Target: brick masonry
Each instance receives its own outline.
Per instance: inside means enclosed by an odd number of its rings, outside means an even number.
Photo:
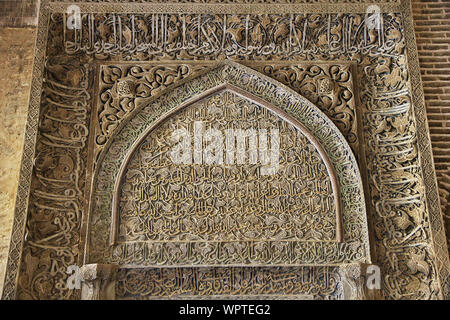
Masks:
[[[412,0],[412,6],[416,37],[427,111],[428,122],[431,136],[435,166],[438,181],[441,205],[442,211],[446,225],[447,239],[449,239],[450,231],[450,0]]]

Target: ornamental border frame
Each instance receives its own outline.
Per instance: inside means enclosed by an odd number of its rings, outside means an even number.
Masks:
[[[40,110],[43,76],[46,58],[46,47],[48,36],[49,19],[51,13],[64,11],[66,4],[49,0],[41,0],[36,40],[28,113],[25,129],[23,150],[15,208],[14,218],[6,270],[2,299],[15,300],[26,227],[30,191]],[[426,115],[424,96],[420,72],[418,54],[415,39],[410,0],[399,0],[400,2],[393,3],[367,2],[379,5],[381,12],[398,11],[403,15],[406,41],[406,53],[410,74],[410,84],[418,135],[419,155],[425,188],[427,210],[434,226],[431,236],[432,245],[435,252],[435,261],[438,271],[438,276],[441,289],[441,296],[445,299],[450,299],[450,265],[442,215],[440,209],[437,182],[431,147],[431,142]],[[266,5],[255,4],[240,6],[249,10],[264,8],[265,12],[269,6],[275,6],[279,9],[289,7],[314,13],[327,12],[359,12],[368,5],[344,3],[329,5],[318,4]],[[162,4],[140,3],[126,4],[118,2],[114,3],[86,3],[76,2],[83,9],[96,9],[98,13],[113,9],[123,12],[132,8],[137,8],[140,13],[150,8],[162,8],[168,5]],[[227,5],[197,4],[188,4],[189,8],[214,6],[218,9],[225,10]],[[173,4],[176,8],[181,8],[182,4]]]
[[[337,183],[336,173],[326,152],[316,139],[306,127],[274,106],[237,87],[226,83],[194,97],[155,121],[150,127],[146,129],[134,143],[125,157],[118,174],[115,184],[112,207],[112,224],[110,244],[115,244],[117,241],[118,225],[119,209],[120,189],[121,182],[124,176],[126,168],[135,152],[139,146],[157,126],[166,120],[177,111],[188,107],[194,103],[207,97],[214,94],[229,90],[245,98],[252,99],[258,104],[275,113],[281,118],[295,126],[317,149],[323,160],[330,177],[336,210],[336,226],[337,242],[342,242],[342,234],[341,203],[339,193],[339,187]],[[162,94],[171,89],[167,89],[160,93]],[[358,168],[359,175],[360,173]]]
[[[329,158],[338,181],[338,192],[340,220],[344,219],[347,213],[349,219],[353,212],[344,203],[344,195],[345,183],[349,183],[347,187],[357,188],[360,192],[360,201],[356,204],[358,216],[357,220],[361,223],[361,233],[362,239],[345,239],[344,227],[337,225],[337,233],[344,234],[342,246],[359,243],[365,255],[355,262],[362,262],[367,263],[370,259],[370,252],[365,197],[361,174],[358,165],[349,145],[340,131],[320,109],[303,96],[277,81],[239,63],[225,60],[195,75],[190,76],[169,87],[159,94],[151,98],[144,104],[133,111],[119,126],[104,147],[103,151],[99,157],[93,175],[93,186],[99,183],[99,177],[103,177],[117,173],[111,180],[102,181],[101,185],[114,185],[111,204],[101,200],[103,192],[97,193],[94,188],[90,196],[91,203],[96,199],[96,205],[92,206],[87,214],[87,220],[99,221],[99,215],[93,220],[93,212],[97,212],[104,206],[111,206],[111,235],[114,234],[115,223],[114,218],[114,199],[117,195],[117,185],[127,158],[139,143],[140,139],[148,134],[154,126],[185,106],[190,104],[192,100],[196,100],[205,97],[221,89],[230,89],[237,94],[272,111],[277,116],[295,126],[299,124],[308,130]],[[293,107],[286,106],[284,108],[269,100],[276,98],[272,92],[266,96],[244,88],[238,83],[241,75],[250,81],[259,80],[264,85],[275,87],[284,100],[292,102]],[[319,141],[326,138],[316,136],[321,130],[317,124],[306,125],[308,115],[316,117],[327,124],[328,131],[334,138],[340,141],[339,149],[332,150],[330,145],[326,146]],[[132,142],[124,143],[123,139],[127,136],[126,127],[147,108],[155,110],[156,118],[144,123],[137,124],[143,128],[127,134],[133,138]],[[87,222],[87,240],[85,244],[85,263],[107,263],[104,261],[94,261],[90,259],[89,241],[91,224]],[[108,164],[104,162],[111,148],[120,155],[120,168],[116,168],[112,162]],[[336,164],[349,163],[353,180],[348,180],[344,173],[337,173]],[[171,96],[181,96],[196,81],[202,84],[200,88],[179,99],[181,103],[171,101]],[[168,106],[162,110],[150,108],[164,97],[163,93],[167,93]],[[333,161],[330,152],[339,154],[343,159]],[[240,76],[231,76],[225,71],[227,68],[237,72]],[[304,110],[308,114],[304,117],[298,109]],[[111,237],[109,246],[116,244]],[[349,257],[345,257],[346,263],[352,261]],[[99,209],[93,208],[99,203]],[[213,79],[210,83],[206,84],[209,79]],[[98,229],[93,233],[98,234]],[[106,218],[105,213],[101,216]],[[118,144],[114,148],[114,143]]]

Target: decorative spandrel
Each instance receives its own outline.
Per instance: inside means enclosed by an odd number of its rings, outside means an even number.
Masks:
[[[333,167],[323,160],[324,153],[301,130],[271,111],[230,91],[223,91],[207,97],[179,111],[165,120],[149,133],[134,152],[126,168],[120,189],[118,242],[131,241],[253,241],[305,240],[324,241],[336,241],[340,239],[339,228],[338,200]],[[180,148],[184,148],[183,159],[175,159]]]

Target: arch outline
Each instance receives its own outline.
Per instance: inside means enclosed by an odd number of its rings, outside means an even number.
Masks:
[[[252,100],[264,107],[273,106],[277,115],[297,127],[301,127],[320,149],[325,157],[331,164],[331,170],[336,173],[336,189],[333,185],[333,191],[338,190],[339,207],[342,212],[342,247],[336,248],[337,252],[342,249],[352,256],[351,248],[356,248],[359,254],[336,261],[327,261],[321,264],[334,264],[356,262],[370,262],[367,223],[362,183],[357,163],[347,142],[339,130],[326,115],[307,99],[280,83],[238,63],[225,61],[212,68],[192,77],[187,78],[176,85],[168,88],[136,110],[121,124],[106,146],[99,160],[94,176],[94,199],[102,199],[100,206],[94,205],[89,218],[89,222],[103,220],[98,218],[94,220],[96,213],[102,211],[105,218],[105,206],[110,214],[108,235],[114,235],[100,245],[107,251],[106,260],[98,261],[99,254],[90,255],[92,248],[96,247],[92,241],[97,230],[106,228],[96,228],[95,222],[87,233],[88,239],[86,243],[86,260],[90,262],[115,262],[110,259],[117,243],[115,242],[117,211],[112,208],[117,205],[117,201],[121,177],[133,152],[153,128],[176,111],[218,90],[231,89],[241,95],[251,96]],[[103,184],[108,190],[106,195],[98,192],[96,187]],[[106,181],[114,185],[113,190],[105,185]],[[336,250],[334,248],[320,247],[325,250]],[[137,131],[129,128],[140,127]],[[146,114],[151,117],[145,120]],[[109,159],[115,159],[112,163]],[[101,238],[105,240],[104,234]]]

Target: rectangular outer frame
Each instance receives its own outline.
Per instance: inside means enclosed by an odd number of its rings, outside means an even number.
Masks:
[[[378,5],[382,12],[401,12],[403,19],[406,42],[406,55],[408,60],[410,84],[415,121],[417,129],[417,144],[426,198],[426,206],[431,233],[428,244],[433,255],[428,262],[439,288],[436,296],[442,299],[450,299],[450,280],[448,251],[445,238],[442,215],[440,211],[437,185],[425,108],[423,91],[421,80],[411,12],[411,5],[409,0],[373,3]],[[48,36],[49,20],[52,13],[64,13],[68,4],[57,1],[42,0],[40,9],[28,115],[24,140],[24,146],[11,240],[2,299],[15,299],[18,288],[19,276],[26,271],[21,266],[24,245],[29,240],[25,241],[31,183],[35,158],[35,151],[39,120],[44,73],[47,58],[46,51]],[[340,13],[363,12],[371,2],[354,4],[344,2],[337,4],[289,4],[274,5],[242,4],[178,4],[126,3],[119,0],[106,3],[75,1],[82,11],[89,12],[151,12],[160,13],[181,12],[188,7],[190,12],[229,13],[248,13],[252,12],[277,13],[310,12],[315,13]],[[77,257],[80,262],[83,257]],[[28,233],[27,240],[31,237]],[[420,289],[416,286],[414,290]]]

